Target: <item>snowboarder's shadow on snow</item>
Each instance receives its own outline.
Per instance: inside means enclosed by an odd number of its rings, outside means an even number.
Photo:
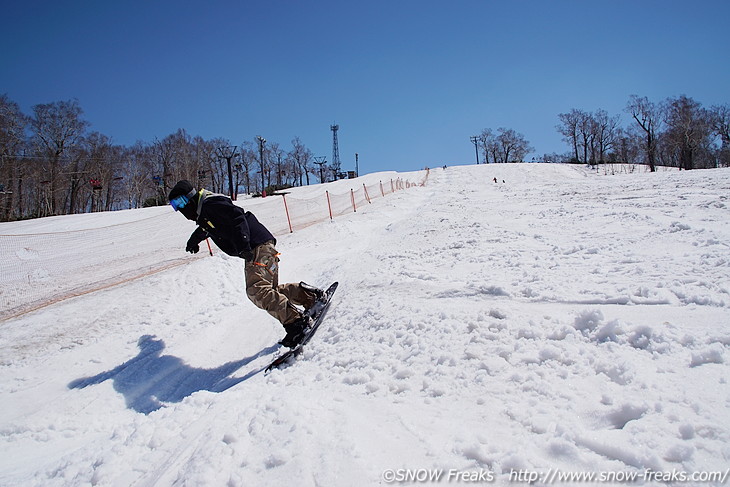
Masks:
[[[202,369],[189,366],[182,359],[169,355],[161,355],[165,347],[164,341],[150,335],[143,335],[138,342],[140,351],[137,356],[113,369],[94,376],[75,380],[68,384],[68,389],[80,389],[112,379],[115,390],[124,395],[127,407],[141,413],[147,414],[163,407],[164,403],[179,402],[193,393],[202,390],[221,392],[246,380],[261,370],[255,370],[242,377],[228,377],[232,373],[261,356],[273,353],[278,347],[277,345],[269,347],[250,357],[228,363],[213,369]]]

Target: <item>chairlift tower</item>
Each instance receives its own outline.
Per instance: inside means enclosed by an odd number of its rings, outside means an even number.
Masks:
[[[324,183],[325,179],[323,167],[326,163],[326,156],[315,156],[314,159],[314,163],[318,165],[319,166],[320,182],[320,183]]]
[[[335,181],[340,178],[339,177],[341,170],[341,165],[339,153],[337,132],[340,125],[334,124],[330,126],[333,133],[333,139],[332,162],[332,167],[334,174]]]

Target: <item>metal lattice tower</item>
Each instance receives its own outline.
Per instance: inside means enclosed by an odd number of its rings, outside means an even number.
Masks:
[[[333,133],[333,138],[332,167],[335,174],[335,179],[339,179],[339,175],[341,171],[341,165],[339,153],[337,132],[339,128],[339,125],[335,124],[330,126]]]

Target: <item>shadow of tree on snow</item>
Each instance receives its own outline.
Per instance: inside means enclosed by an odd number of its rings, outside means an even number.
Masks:
[[[165,403],[179,402],[193,393],[202,390],[221,392],[252,377],[264,369],[257,369],[242,377],[229,377],[232,373],[262,356],[270,354],[278,349],[278,345],[271,346],[250,357],[228,363],[213,369],[203,369],[191,367],[180,358],[169,355],[161,355],[165,347],[164,341],[150,335],[143,335],[138,342],[140,351],[137,356],[113,369],[94,376],[75,380],[68,384],[68,389],[79,389],[111,379],[115,390],[124,395],[127,407],[141,413],[147,414],[163,407]]]

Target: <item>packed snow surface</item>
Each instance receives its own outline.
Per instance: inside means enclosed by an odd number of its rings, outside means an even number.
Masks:
[[[303,280],[324,288],[335,280],[341,282],[325,322],[296,363],[266,375],[262,370],[278,353],[283,327],[245,298],[242,261],[220,253],[121,285],[70,299],[0,323],[0,485],[217,486],[369,486],[456,472],[454,483],[488,479],[499,486],[533,480],[536,485],[560,484],[556,472],[644,476],[637,483],[667,485],[646,472],[698,475],[727,471],[730,460],[730,367],[730,170],[617,174],[571,166],[522,164],[432,168],[426,185],[396,192],[344,216],[278,237],[282,282]],[[135,220],[132,211],[38,220],[38,232],[101,226]],[[194,225],[180,217],[170,231],[176,233],[180,247],[159,258],[184,258],[184,244]],[[0,233],[33,233],[33,222],[0,224]],[[156,239],[140,243],[154,254]]]

